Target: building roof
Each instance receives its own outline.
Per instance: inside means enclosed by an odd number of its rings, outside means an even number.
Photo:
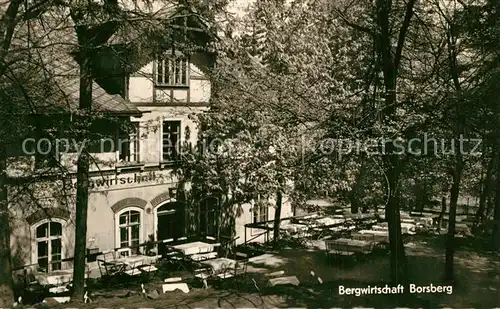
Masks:
[[[11,73],[15,73],[15,79],[22,85],[30,88],[31,102],[19,104],[21,109],[30,106],[29,114],[66,113],[78,112],[79,103],[79,65],[75,56],[79,46],[74,22],[66,9],[52,8],[37,18],[22,22],[17,29],[12,42],[13,48],[10,57],[14,58],[17,63]],[[201,19],[198,14],[182,14],[187,11],[177,3],[166,1],[146,12],[143,8],[123,12],[131,16],[123,20],[114,20],[104,15],[94,14],[87,16],[86,25],[98,30],[99,36],[110,38],[105,42],[106,47],[120,45],[126,47],[126,52],[121,56],[126,64],[125,71],[132,73],[153,60],[157,53],[167,46],[171,36],[166,34],[171,29],[167,25],[174,21],[174,16],[190,16],[188,27],[203,29],[205,33],[188,30],[189,41],[201,40],[203,45],[212,40],[206,21]],[[122,115],[131,115],[138,116],[141,112],[131,103],[119,96],[107,93],[95,80],[93,86],[93,111]],[[154,20],[143,18],[149,14],[153,16]],[[17,94],[16,101],[24,96]],[[96,77],[96,81],[102,82]]]
[[[66,110],[73,112],[77,112],[79,105],[79,65],[73,58],[71,55],[67,54],[59,60],[54,61],[55,81],[63,93],[63,96],[69,99],[62,101],[57,99],[58,102],[62,103]],[[92,107],[94,111],[112,114],[125,115],[138,115],[141,113],[136,106],[123,98],[119,95],[112,95],[108,93],[94,81],[92,89],[92,99],[93,103]]]
[[[218,38],[209,26],[211,23],[195,12],[195,8],[181,5],[177,3],[165,1],[153,3],[151,8],[145,10],[143,14],[133,14],[134,17],[129,19],[124,23],[120,23],[113,35],[108,39],[108,44],[126,46],[128,60],[126,70],[131,73],[139,71],[145,65],[152,61],[161,53],[172,48],[172,37],[179,39],[179,33],[185,35],[186,42],[176,41],[175,47],[176,51],[187,52],[192,52],[201,47],[205,52],[210,49],[209,42],[218,40]]]
[[[78,42],[73,22],[67,13],[62,11],[48,13],[35,20],[26,21],[17,28],[13,39],[11,57],[14,64],[9,73],[28,90],[31,99],[26,106],[30,107],[26,114],[74,113],[78,111],[79,101],[80,72],[79,65],[73,56],[78,48]],[[120,96],[109,94],[94,81],[92,89],[93,111],[123,116],[130,115],[138,116],[142,113],[131,103]]]

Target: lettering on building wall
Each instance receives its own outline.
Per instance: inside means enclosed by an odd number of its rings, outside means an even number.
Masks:
[[[89,180],[89,188],[93,189],[102,188],[110,188],[108,187],[136,184],[166,183],[172,183],[173,181],[172,177],[169,175],[158,174],[154,172],[148,173],[135,173],[131,175],[123,176],[116,175],[108,176],[102,176],[94,178]],[[76,188],[76,179],[74,185]]]

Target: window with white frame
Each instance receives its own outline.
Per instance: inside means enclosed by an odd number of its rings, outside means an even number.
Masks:
[[[138,247],[140,243],[141,227],[141,213],[137,210],[127,210],[120,213],[118,217],[118,221],[119,241],[120,248],[129,247],[133,247],[133,251],[138,252]]]
[[[119,160],[123,162],[140,162],[139,152],[140,148],[140,127],[139,122],[133,122],[132,125],[131,131],[126,134],[121,134],[118,142],[119,144]]]
[[[189,80],[188,73],[189,75],[189,67],[187,58],[182,56],[174,55],[170,55],[157,58],[156,67],[155,82],[157,86],[188,86]]]
[[[253,208],[253,223],[257,223],[264,222],[268,221],[268,210],[269,208],[267,204],[265,203],[256,203]]]
[[[36,262],[38,265],[40,271],[47,272],[57,270],[61,270],[62,262],[62,223],[54,221],[47,221],[35,226],[34,237],[35,247],[33,251],[36,257]]]
[[[162,130],[162,159],[164,162],[175,161],[179,160],[180,147],[181,121],[163,121]]]

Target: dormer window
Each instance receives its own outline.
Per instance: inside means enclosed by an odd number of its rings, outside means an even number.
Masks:
[[[187,58],[183,56],[172,55],[170,56],[165,56],[157,59],[156,66],[155,82],[157,86],[188,86],[189,80],[188,75],[189,71],[189,67]]]

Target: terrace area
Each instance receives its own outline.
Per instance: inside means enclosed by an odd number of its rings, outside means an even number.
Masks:
[[[218,243],[213,239],[186,239],[168,240],[156,245],[157,252],[146,255],[135,255],[132,250],[120,249],[112,253],[106,253],[98,258],[99,271],[98,275],[90,275],[87,284],[89,306],[132,306],[136,304],[142,308],[146,302],[150,307],[239,307],[321,307],[335,305],[343,307],[360,306],[390,306],[403,305],[417,307],[449,306],[456,307],[488,307],[498,303],[499,299],[496,282],[500,279],[500,257],[477,249],[479,244],[466,236],[458,240],[456,262],[458,281],[451,294],[443,293],[412,294],[404,298],[398,295],[340,295],[339,286],[350,288],[373,286],[383,286],[389,282],[389,261],[386,246],[388,236],[385,224],[371,215],[343,218],[313,214],[294,218],[286,218],[281,222],[282,236],[279,244],[253,244],[249,241],[239,247],[230,247],[231,242]],[[405,246],[409,261],[411,283],[419,286],[440,285],[444,259],[444,236],[437,232],[428,216],[415,217],[408,214],[401,214],[406,225]],[[44,302],[56,306],[63,306],[68,299],[71,278],[70,274],[65,280],[51,281],[37,277],[35,283],[41,289],[27,289],[22,293],[26,303]],[[262,223],[263,233],[269,232],[268,223]],[[466,299],[467,294],[476,296]]]

